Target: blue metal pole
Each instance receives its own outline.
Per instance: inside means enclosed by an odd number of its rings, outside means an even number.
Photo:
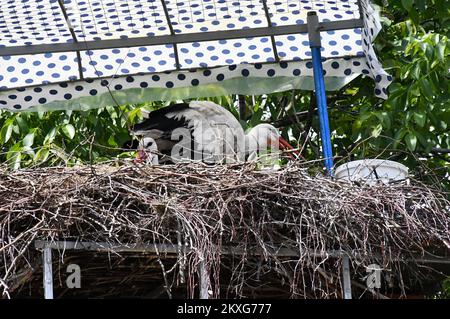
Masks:
[[[322,143],[322,149],[323,155],[325,159],[325,166],[330,174],[332,174],[333,162],[333,158],[331,140],[331,135],[330,131],[328,114],[323,72],[320,48],[315,47],[311,48],[313,64],[314,80],[316,97],[318,108],[319,117]]]
[[[325,161],[325,166],[329,175],[333,176],[333,158],[331,138],[327,108],[326,94],[321,56],[321,46],[319,25],[318,18],[315,12],[308,12],[308,27],[309,39],[312,56],[313,69],[315,89],[315,93],[317,102],[319,117],[321,134],[322,150]]]

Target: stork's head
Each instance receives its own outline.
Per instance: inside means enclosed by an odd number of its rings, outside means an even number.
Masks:
[[[156,153],[158,150],[157,145],[154,139],[149,137],[144,137],[139,143],[137,155],[134,161],[136,163],[150,163],[154,165],[158,165],[158,156]]]
[[[259,124],[251,129],[247,135],[249,144],[248,149],[250,152],[255,151],[261,151],[265,149],[270,148],[274,149],[278,148],[283,151],[289,150],[289,156],[293,159],[297,158],[293,154],[300,156],[300,153],[293,148],[280,134],[278,130],[273,126],[269,124]]]

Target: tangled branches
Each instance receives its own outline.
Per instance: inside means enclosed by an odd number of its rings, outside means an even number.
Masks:
[[[0,251],[2,258],[0,266],[0,286],[6,296],[17,288],[21,270],[35,266],[26,256],[35,240],[67,240],[105,242],[115,245],[132,246],[139,244],[170,244],[183,247],[183,254],[179,254],[174,268],[186,268],[186,273],[180,271],[177,276],[187,275],[187,289],[191,298],[194,293],[196,271],[200,265],[208,271],[213,296],[251,296],[251,292],[271,283],[262,279],[270,272],[288,287],[292,297],[341,297],[340,262],[343,253],[350,256],[353,268],[364,271],[364,267],[375,263],[394,276],[401,287],[405,286],[402,274],[405,268],[415,276],[420,276],[420,268],[413,267],[418,257],[433,253],[447,253],[450,246],[450,203],[445,195],[418,183],[374,186],[359,186],[322,177],[310,177],[305,165],[291,165],[277,171],[256,170],[252,164],[232,166],[206,166],[198,164],[182,164],[173,166],[150,167],[124,166],[104,166],[69,168],[53,168],[0,172]],[[229,274],[225,283],[220,273]],[[165,274],[164,259],[160,259]]]

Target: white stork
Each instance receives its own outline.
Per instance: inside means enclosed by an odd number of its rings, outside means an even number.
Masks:
[[[153,154],[156,150],[171,159],[193,159],[211,163],[226,162],[242,162],[249,156],[253,157],[256,152],[269,149],[293,150],[292,146],[281,136],[276,128],[269,124],[261,124],[254,127],[246,134],[237,119],[227,110],[221,106],[209,101],[193,101],[188,104],[184,103],[175,104],[147,113],[144,121],[134,126],[131,130],[132,135],[144,137],[139,146],[136,162],[150,161],[145,153],[149,151]],[[298,155],[298,152],[291,151]],[[156,162],[153,156],[152,161]]]

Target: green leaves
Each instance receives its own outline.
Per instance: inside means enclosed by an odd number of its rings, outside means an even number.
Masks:
[[[383,112],[376,112],[375,114],[379,120],[383,128],[384,127],[386,129],[390,129],[391,127],[391,113],[386,111],[381,111]]]
[[[444,41],[439,41],[436,48],[436,54],[439,60],[439,61],[444,62],[445,60],[445,53],[447,46],[447,44],[444,38]]]
[[[449,46],[450,8],[446,0],[374,0],[382,9],[383,29],[376,40],[376,47],[379,58],[385,68],[393,76],[394,81],[389,88],[389,100],[381,101],[368,92],[374,85],[369,79],[355,79],[345,92],[352,95],[339,105],[339,110],[332,109],[330,124],[337,133],[334,137],[333,143],[340,146],[334,150],[338,155],[348,155],[347,151],[351,148],[351,154],[356,158],[367,158],[373,156],[391,157],[404,163],[412,168],[417,166],[416,157],[427,158],[427,164],[437,168],[436,174],[440,174],[442,183],[450,190],[450,184],[445,174],[450,168],[448,155],[442,154],[438,156],[429,152],[433,147],[450,148],[450,67]]]
[[[22,142],[23,146],[31,147],[33,144],[35,135],[34,132],[28,134],[23,138]]]
[[[51,144],[55,138],[57,132],[57,128],[55,127],[53,127],[47,134],[43,142],[44,145],[49,144]]]
[[[410,151],[415,151],[417,144],[417,136],[412,133],[408,133],[405,137],[405,141],[407,146]]]
[[[424,126],[426,122],[426,114],[423,113],[415,112],[413,116],[414,116],[414,120],[420,127],[424,127]]]
[[[435,94],[435,92],[431,86],[430,82],[425,78],[421,78],[419,82],[420,86],[420,90],[423,95],[427,100],[431,100],[434,98]]]
[[[46,147],[44,147],[37,151],[34,157],[33,160],[33,161],[37,163],[41,163],[47,161],[48,158],[50,153],[48,148]]]
[[[0,142],[3,143],[7,143],[11,137],[13,130],[13,119],[7,119],[2,127],[0,131]]]
[[[372,137],[377,138],[381,133],[383,128],[381,124],[376,125],[374,128],[373,128],[371,133]]]
[[[22,155],[21,150],[22,152],[22,146],[20,142],[19,142],[15,144],[14,144],[12,148],[8,151],[6,158],[8,166],[14,169],[16,169],[20,168],[21,164]]]
[[[26,120],[24,115],[22,114],[16,114],[15,119],[16,122],[18,126],[20,132],[28,132],[29,128]]]
[[[131,122],[126,114],[138,108],[134,106],[124,105],[117,107],[112,107],[108,109],[99,109],[83,112],[63,112],[9,113],[5,111],[0,112],[0,145],[3,149],[0,153],[0,162],[8,163],[11,168],[15,168],[39,165],[73,165],[79,163],[109,159],[116,156],[122,152],[120,149],[125,141],[131,139],[128,133],[128,128],[131,124],[142,119],[139,111]]]
[[[413,7],[413,0],[401,0],[402,5],[409,13]]]
[[[62,125],[62,130],[66,136],[70,139],[73,139],[75,135],[75,129],[73,125],[71,124],[67,124],[63,126]]]

